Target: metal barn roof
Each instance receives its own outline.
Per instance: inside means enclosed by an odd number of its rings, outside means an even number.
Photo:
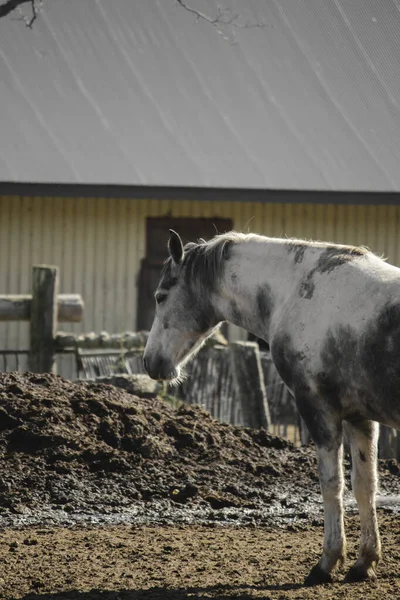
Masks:
[[[56,183],[297,189],[302,190],[400,190],[400,0],[44,0],[37,19],[29,29],[14,11],[0,21],[0,181]],[[22,5],[21,12],[29,17],[30,3]]]

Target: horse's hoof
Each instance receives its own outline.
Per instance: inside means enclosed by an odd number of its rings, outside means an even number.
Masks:
[[[314,586],[316,585],[332,583],[333,579],[331,574],[324,571],[317,563],[311,570],[304,582],[304,586]]]
[[[367,567],[364,565],[359,565],[355,564],[349,571],[346,576],[344,580],[347,583],[357,582],[364,581],[375,581],[377,577],[374,568],[371,566]]]

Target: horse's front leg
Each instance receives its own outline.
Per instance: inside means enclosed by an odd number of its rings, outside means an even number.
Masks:
[[[359,508],[361,532],[360,546],[358,559],[346,576],[346,581],[356,581],[368,579],[376,579],[375,568],[380,559],[381,551],[375,504],[375,500],[377,485],[377,448],[379,433],[379,425],[372,421],[363,421],[355,424],[345,423],[346,431],[349,440],[352,460],[352,471],[351,475],[354,494]]]
[[[317,447],[319,467],[319,476],[324,506],[324,542],[322,555],[318,563],[313,568],[305,580],[306,585],[332,582],[332,572],[339,563],[343,563],[345,559],[346,547],[343,512],[343,474],[342,463],[343,445],[339,445],[329,449],[322,446]]]
[[[343,503],[343,494],[344,482],[342,461],[343,457],[343,434],[341,421],[319,411],[316,405],[310,406],[310,410],[304,410],[304,404],[300,403],[299,407],[317,447],[319,477],[324,506],[324,537],[323,552],[320,559],[310,572],[305,581],[305,585],[314,585],[332,582],[332,573],[338,563],[344,563],[346,550],[346,542],[344,530]]]

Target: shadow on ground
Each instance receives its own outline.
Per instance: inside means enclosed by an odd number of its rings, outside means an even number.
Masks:
[[[254,599],[254,595],[247,593],[240,594],[240,590],[245,586],[216,585],[218,586],[185,588],[177,589],[167,589],[163,587],[155,587],[144,590],[131,590],[109,591],[94,589],[84,592],[73,590],[64,592],[45,594],[29,594],[20,599],[22,600],[188,600],[209,600],[217,598],[219,600],[232,600],[233,597],[237,600],[249,600]],[[260,591],[285,591],[303,588],[303,584],[265,585],[258,586],[246,586],[246,590],[251,590],[256,589]],[[263,600],[268,600],[269,596],[265,595]]]

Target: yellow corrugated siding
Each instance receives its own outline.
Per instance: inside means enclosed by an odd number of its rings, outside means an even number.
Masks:
[[[54,198],[0,197],[0,294],[29,293],[32,264],[48,263],[58,265],[60,269],[60,291],[64,293],[81,293],[85,301],[84,321],[80,324],[63,324],[63,329],[77,332],[107,330],[112,332],[136,328],[137,277],[141,261],[145,252],[145,225],[147,216],[200,217],[232,217],[234,229],[274,236],[286,236],[366,245],[376,252],[387,256],[389,261],[400,266],[400,246],[398,239],[400,220],[400,206],[366,206],[294,204],[274,204],[169,200],[141,200],[98,198]],[[0,323],[0,347],[25,347],[27,343],[28,327],[25,323]]]

